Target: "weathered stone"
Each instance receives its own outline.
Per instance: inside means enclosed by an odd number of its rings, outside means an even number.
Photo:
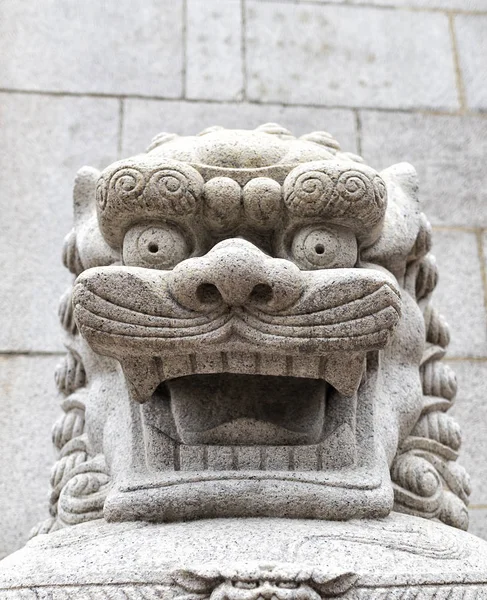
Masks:
[[[141,599],[149,595],[220,600],[315,600],[338,595],[351,599],[420,593],[426,598],[487,593],[487,544],[441,523],[467,529],[470,485],[466,471],[456,461],[461,442],[460,428],[448,412],[457,394],[453,370],[441,361],[449,343],[448,325],[429,301],[437,283],[437,266],[431,254],[431,227],[419,209],[417,176],[413,166],[402,162],[378,173],[358,156],[344,151],[327,131],[314,131],[297,138],[281,125],[268,122],[251,131],[211,127],[191,138],[165,133],[156,136],[146,152],[111,164],[101,171],[84,166],[74,184],[74,228],[65,239],[64,264],[78,278],[61,300],[60,315],[69,354],[55,374],[64,413],[53,429],[53,440],[61,454],[51,473],[50,518],[38,527],[36,534],[65,530],[34,541],[0,566],[0,589],[7,600],[41,592],[52,598],[98,598],[119,594]]]
[[[459,105],[458,101],[448,19],[446,15],[435,13],[373,9],[361,7],[247,1],[246,62],[248,98],[256,101],[319,105],[388,108],[417,108],[456,109]]]
[[[487,420],[487,407],[484,400],[484,391],[487,378],[487,362],[481,361],[464,361],[448,363],[455,369],[458,376],[460,393],[457,401],[451,412],[458,421],[463,431],[467,434],[463,445],[461,461],[472,477],[472,489],[471,500],[472,504],[481,506],[486,504],[487,494],[487,465],[479,448],[483,448],[485,444],[485,424]]]
[[[0,558],[18,549],[27,542],[29,531],[45,516],[49,485],[49,475],[55,455],[49,438],[52,426],[60,411],[56,398],[55,387],[52,375],[54,368],[61,357],[40,357],[0,356],[0,388],[2,392],[0,419],[0,457],[9,459],[0,461]]]
[[[92,160],[97,167],[116,159],[118,120],[118,104],[116,100],[13,94],[0,94],[3,144],[9,151],[0,153],[0,173],[3,202],[0,242],[0,270],[3,274],[0,289],[0,305],[3,325],[0,329],[0,349],[6,351],[59,351],[63,350],[55,306],[73,277],[62,267],[60,249],[63,237],[72,220],[72,182],[79,165]]]
[[[186,97],[192,99],[237,100],[242,98],[244,84],[242,58],[242,25],[240,0],[227,0],[223,3],[219,0],[187,0],[187,38]]]
[[[227,128],[241,127],[251,129],[261,124],[275,119],[283,126],[291,130],[294,135],[301,135],[318,128],[325,127],[351,152],[357,153],[355,116],[351,110],[344,110],[321,108],[286,107],[275,105],[263,105],[244,103],[236,105],[231,103],[188,102],[140,100],[125,100],[124,127],[122,146],[123,155],[130,155],[143,151],[147,146],[147,141],[154,133],[154,123],[169,131],[177,130],[181,135],[191,135],[216,122]]]
[[[468,108],[487,111],[487,94],[485,88],[485,83],[487,76],[487,67],[485,58],[487,50],[487,43],[485,37],[485,33],[487,26],[487,15],[478,16],[458,15],[455,19],[455,31],[457,38],[458,53]],[[484,1],[484,12],[487,7]]]
[[[487,541],[487,508],[480,509],[470,508],[469,512],[470,522],[469,528],[469,532]]]
[[[2,18],[0,22],[0,55],[8,57],[0,74],[0,87],[11,89],[116,94],[139,94],[152,96],[179,97],[182,92],[182,0],[145,0],[143,9],[133,15],[133,3],[129,0],[110,1],[101,3],[94,0],[85,0],[81,3],[67,4],[61,0],[55,0],[43,4],[42,9],[27,0],[4,0],[2,4]]]
[[[434,252],[437,259],[440,274],[436,297],[436,303],[450,326],[452,334],[452,341],[448,352],[449,356],[468,357],[482,357],[487,355],[487,325],[478,241],[476,234],[468,231],[439,230],[434,233]]]
[[[362,152],[366,160],[378,168],[382,168],[405,157],[417,166],[425,212],[433,225],[487,227],[487,173],[484,165],[487,148],[487,119],[477,116],[453,117],[449,116],[361,111]]]

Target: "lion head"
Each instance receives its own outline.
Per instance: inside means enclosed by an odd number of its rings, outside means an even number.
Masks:
[[[455,395],[455,376],[439,361],[448,343],[448,327],[428,302],[437,280],[436,266],[430,253],[431,231],[418,203],[416,170],[404,162],[377,173],[358,156],[343,152],[327,132],[316,132],[297,138],[278,125],[268,124],[251,131],[210,128],[191,138],[161,133],[145,153],[111,164],[103,172],[82,168],[75,183],[75,227],[65,244],[65,263],[78,278],[61,302],[61,317],[68,336],[68,357],[57,373],[58,386],[67,396],[64,416],[55,428],[55,440],[62,454],[53,476],[52,527],[102,515],[109,520],[141,519],[159,521],[221,516],[277,516],[331,519],[386,516],[394,508],[466,527],[467,476],[455,462],[460,441],[458,426],[446,413]]]

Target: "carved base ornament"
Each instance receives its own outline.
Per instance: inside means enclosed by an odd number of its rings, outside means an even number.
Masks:
[[[63,259],[76,279],[61,299],[59,312],[68,353],[55,372],[64,414],[54,427],[53,440],[60,453],[51,475],[50,518],[36,527],[27,546],[0,563],[0,600],[122,599],[214,600],[427,599],[487,599],[487,543],[467,533],[469,477],[457,461],[462,434],[448,411],[456,396],[455,374],[441,361],[449,342],[448,326],[429,300],[438,280],[429,224],[420,210],[416,171],[405,162],[377,173],[358,156],[343,151],[331,135],[320,130],[298,138],[272,122],[251,131],[210,128],[191,138],[159,133],[145,153],[114,163],[101,172],[85,166],[78,172],[74,187],[75,226],[65,240]]]

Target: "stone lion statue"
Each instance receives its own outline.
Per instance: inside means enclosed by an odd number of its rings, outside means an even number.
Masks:
[[[419,206],[415,168],[403,162],[378,173],[358,156],[342,151],[333,136],[320,130],[297,138],[278,124],[265,124],[250,132],[212,127],[193,137],[159,134],[145,153],[114,163],[101,172],[87,166],[78,172],[74,189],[75,226],[64,241],[64,264],[78,278],[61,300],[60,311],[68,353],[55,374],[64,412],[52,435],[61,455],[52,472],[51,517],[33,533],[50,531],[92,519],[174,521],[206,517],[272,516],[339,520],[382,517],[396,511],[438,520],[466,530],[469,478],[456,461],[461,439],[459,427],[447,413],[456,396],[455,374],[441,361],[449,342],[448,326],[429,301],[437,281],[430,227]]]

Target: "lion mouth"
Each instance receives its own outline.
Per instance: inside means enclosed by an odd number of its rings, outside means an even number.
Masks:
[[[323,356],[273,356],[264,354],[222,353],[197,356],[174,356],[169,360],[153,359],[153,367],[161,373],[179,375],[162,380],[141,408],[147,445],[152,456],[166,455],[172,458],[165,467],[175,471],[214,470],[224,471],[265,470],[322,470],[332,466],[347,466],[355,462],[360,441],[357,437],[357,404],[367,376],[367,366],[376,364],[377,352],[342,354]],[[175,369],[170,372],[169,363]]]
[[[167,471],[221,470],[323,470],[355,464],[361,440],[357,424],[365,388],[372,372],[377,370],[379,351],[385,347],[400,316],[401,300],[395,284],[380,272],[368,269],[356,270],[352,279],[348,270],[337,269],[332,273],[306,273],[306,292],[297,298],[292,306],[278,307],[251,295],[245,306],[229,306],[213,298],[208,301],[196,299],[194,308],[186,309],[171,296],[171,275],[136,268],[114,267],[87,271],[78,280],[75,292],[75,314],[82,334],[96,352],[116,358],[121,364],[131,397],[140,403],[146,458],[149,468]],[[122,287],[124,296],[106,294]],[[115,283],[106,287],[107,276]]]

